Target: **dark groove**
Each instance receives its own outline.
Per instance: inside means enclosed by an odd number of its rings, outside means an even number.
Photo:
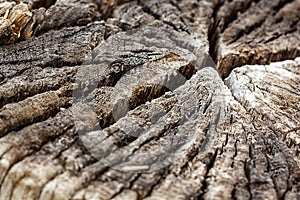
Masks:
[[[219,35],[219,32],[218,27],[219,23],[217,20],[217,16],[218,12],[220,9],[224,4],[224,2],[223,1],[219,1],[213,10],[212,16],[213,22],[210,26],[209,29],[208,33],[209,49],[209,54],[211,58],[212,58],[215,63],[218,63],[216,52],[218,48],[217,43]]]
[[[295,0],[282,0],[284,1],[280,1],[278,5],[274,6],[273,8],[276,12],[273,13],[273,16],[277,13],[283,8],[284,8],[286,4],[293,2]]]
[[[252,193],[251,190],[252,190],[251,183],[251,172],[250,168],[251,170],[252,154],[252,148],[250,143],[249,145],[249,159],[245,160],[244,165],[244,170],[246,177],[248,181],[246,186],[248,190],[250,197],[250,199],[253,199]]]
[[[237,190],[235,185],[233,189],[231,192],[231,199],[236,200],[237,198],[236,199],[236,194]]]
[[[218,154],[218,149],[217,147],[213,155],[210,156],[213,156],[209,158],[209,163],[207,163],[207,167],[203,182],[202,183],[201,189],[201,193],[197,198],[198,200],[202,200],[206,192],[206,190],[208,186],[207,180],[208,178],[209,171],[212,169],[215,162],[216,158]]]
[[[125,189],[129,189],[133,186],[134,182],[140,178],[141,177],[141,173],[138,173],[134,179],[130,181],[129,187],[126,187],[122,186],[120,190],[121,191],[119,191],[116,193],[111,197],[109,198],[112,199],[116,197],[121,194],[122,194],[122,193]]]
[[[2,185],[4,181],[6,178],[6,177],[12,168],[16,165],[21,162],[28,157],[29,157],[35,154],[41,150],[45,145],[54,141],[64,135],[74,127],[72,126],[68,126],[70,127],[67,127],[65,131],[63,131],[59,134],[58,135],[49,137],[49,138],[42,143],[40,147],[36,148],[32,152],[28,154],[24,157],[18,160],[8,168],[6,172],[3,177],[2,181],[0,181],[0,186]],[[1,160],[1,156],[0,158]],[[1,190],[1,187],[0,188]]]
[[[297,31],[297,29],[295,26],[294,28],[284,33],[279,34],[272,37],[265,41],[262,42],[265,44],[266,44],[275,40],[276,40],[281,37],[281,36],[290,34]]]
[[[237,139],[234,144],[234,152],[233,159],[231,160],[233,160],[231,164],[231,168],[235,167],[234,166],[234,160],[238,153],[237,144],[239,141],[238,139]]]
[[[151,197],[151,195],[153,192],[156,186],[158,186],[164,181],[168,174],[170,174],[170,169],[167,167],[163,169],[162,172],[158,172],[160,173],[160,178],[157,182],[150,186],[152,187],[150,189],[144,197],[140,197],[139,199],[146,199],[147,197]]]
[[[60,108],[68,108],[72,105],[68,102],[70,101],[67,101],[59,108],[54,109],[50,112],[46,113],[42,116],[41,115],[37,116],[33,119],[27,120],[23,122],[23,124],[14,127],[10,127],[7,131],[0,133],[0,138],[8,134],[13,131],[19,131],[27,126],[31,125],[35,123],[43,121],[55,116],[60,110]],[[64,96],[66,97],[70,96],[68,95]]]
[[[182,31],[187,33],[190,34],[189,30],[186,28],[185,27],[177,28],[172,22],[166,21],[163,19],[162,19],[160,15],[152,11],[148,6],[143,4],[142,2],[138,1],[138,5],[140,5],[141,6],[143,11],[148,14],[154,17],[155,19],[160,21],[168,26],[172,27],[173,29],[174,30],[178,32]],[[173,2],[174,3],[169,3],[178,9],[180,12],[179,6],[177,5]],[[183,17],[179,17],[179,18],[182,23],[186,25],[183,19],[181,18]]]
[[[149,7],[145,6],[144,7],[141,3],[142,9],[143,11],[148,14],[154,17],[155,19],[160,20],[160,15],[157,14],[152,11]]]
[[[41,1],[32,1],[34,2],[32,6],[32,9],[38,9],[42,7],[46,8],[47,9],[56,3],[57,0],[45,0],[47,1],[43,0],[39,0]]]
[[[234,9],[234,12],[229,14],[231,15],[228,18],[224,19],[224,23],[223,27],[219,27],[221,28],[221,33],[222,33],[228,28],[229,24],[230,24],[235,21],[238,17],[238,13],[242,13],[241,14],[247,11],[252,5],[252,3],[256,3],[260,1],[259,0],[255,0],[253,1],[249,1],[248,4],[244,5],[241,9]]]
[[[244,32],[240,31],[239,30],[237,37],[232,40],[228,43],[229,45],[235,42],[241,38],[243,36],[249,34],[258,28],[260,28],[263,24],[264,23],[266,22],[267,18],[268,17],[264,17],[263,19],[255,23],[246,30]],[[292,2],[294,0],[286,0],[282,2],[281,2],[276,6],[272,7],[273,14],[276,13],[288,3]]]
[[[20,101],[24,100],[27,98],[32,97],[35,95],[47,92],[59,90],[61,88],[68,85],[68,84],[72,82],[72,78],[69,73],[68,75],[67,73],[67,79],[65,79],[63,83],[49,87],[46,85],[41,85],[41,88],[37,90],[33,90],[29,91],[27,89],[29,88],[24,88],[24,90],[20,91],[17,92],[19,93],[15,93],[15,95],[11,97],[7,97],[3,96],[2,99],[0,95],[0,109],[6,104],[12,103],[16,103]],[[40,79],[38,80],[42,80],[44,79]]]
[[[264,22],[265,22],[267,18],[265,18],[255,23],[247,29],[243,31],[244,30],[239,30],[239,31],[235,37],[235,38],[229,41],[228,44],[228,45],[232,44],[240,39],[245,35],[247,35],[251,33],[255,30],[261,27]]]

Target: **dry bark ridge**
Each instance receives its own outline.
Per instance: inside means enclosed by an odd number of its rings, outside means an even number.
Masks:
[[[300,104],[299,15],[300,1],[296,0],[253,1],[247,0],[202,0],[198,1],[148,0],[131,1],[125,0],[103,1],[91,0],[67,1],[20,0],[6,2],[26,5],[32,14],[31,18],[21,30],[20,35],[31,32],[30,37],[21,37],[10,44],[0,46],[0,200],[15,199],[164,199],[300,199]],[[0,15],[8,17],[0,26],[0,43],[4,44],[11,38],[9,16],[13,8],[0,10]],[[211,61],[206,58],[209,53],[218,64],[214,68]]]
[[[223,25],[222,20],[217,21],[218,25],[215,33],[216,44],[215,42],[214,56],[217,60],[218,64],[218,68],[222,76],[228,76],[230,72],[233,68],[247,64],[264,64],[281,60],[292,59],[300,55],[299,48],[299,38],[300,32],[299,27],[300,15],[299,17],[300,5],[300,1],[280,0],[276,0],[274,1],[260,1],[245,4],[241,4],[240,1],[233,1],[228,4],[224,4],[217,14],[217,20],[219,15],[222,17],[223,13],[231,13],[233,16],[238,9],[241,9],[242,13],[233,17],[237,18],[232,23]],[[234,11],[230,12],[232,6],[234,6]]]

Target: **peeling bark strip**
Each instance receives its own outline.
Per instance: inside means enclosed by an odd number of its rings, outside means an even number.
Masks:
[[[190,0],[104,0],[70,0],[32,0],[8,1],[0,0],[0,74],[0,200],[39,199],[43,200],[128,199],[300,199],[300,65],[299,25],[300,0]],[[209,57],[209,53],[216,63],[216,68]]]
[[[15,43],[17,40],[21,38],[25,39],[29,38],[32,34],[32,30],[28,28],[26,28],[33,15],[29,10],[28,5],[21,2],[21,3],[17,4],[14,2],[3,1],[5,2],[0,2],[0,21],[1,25],[0,32],[0,45],[4,44],[8,44]]]

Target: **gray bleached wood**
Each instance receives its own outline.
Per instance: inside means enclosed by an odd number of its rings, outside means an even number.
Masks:
[[[142,0],[138,1],[56,1],[24,0],[33,14],[32,27],[36,30],[27,40],[0,47],[0,199],[53,199],[57,200],[74,199],[271,199],[300,199],[299,126],[300,122],[299,87],[300,76],[299,59],[292,60],[299,55],[298,0],[252,1],[247,0],[153,1]],[[205,59],[209,52],[218,63],[218,70],[208,67],[212,63]]]

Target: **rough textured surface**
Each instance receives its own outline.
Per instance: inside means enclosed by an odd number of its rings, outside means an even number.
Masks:
[[[0,45],[4,44],[8,44],[15,43],[18,39],[22,38],[25,39],[29,38],[32,34],[32,30],[28,28],[26,29],[27,25],[31,19],[32,19],[33,15],[30,11],[28,5],[21,2],[21,3],[17,4],[14,2],[10,2],[4,1],[6,2],[0,2],[0,20],[1,24],[0,29]]]
[[[300,1],[280,0],[271,1],[265,0],[250,3],[244,1],[248,7],[236,0],[228,4],[225,3],[218,12],[217,16],[221,16],[225,13],[235,13],[237,8],[241,10],[241,14],[235,15],[236,19],[229,24],[222,23],[222,20],[217,21],[217,30],[215,33],[217,42],[215,46],[214,55],[218,62],[218,68],[222,76],[228,76],[232,69],[247,64],[264,64],[277,61],[289,59],[293,59],[300,56],[299,46],[300,24],[299,25],[300,18],[299,14],[300,10]]]
[[[5,46],[10,37],[9,8],[1,9],[4,1],[0,1],[0,45],[0,126],[0,200],[19,199],[65,200],[102,199],[300,199],[300,86],[300,73],[299,46],[299,0],[212,0],[162,0],[109,0],[105,1],[89,0],[72,1],[62,0],[52,1],[32,0],[10,1],[15,6],[24,3],[32,14],[24,27],[15,29],[22,34],[29,33],[28,37],[19,37]],[[215,60],[216,67],[209,55]]]
[[[11,77],[21,75],[29,69],[33,70],[34,68],[39,67],[41,68],[50,67],[56,68],[68,65],[74,65],[91,62],[92,56],[92,51],[99,42],[105,38],[112,32],[117,32],[118,30],[116,27],[104,24],[103,22],[95,22],[85,26],[78,26],[69,28],[65,28],[61,30],[49,32],[38,37],[34,37],[22,42],[17,45],[0,46],[0,54],[1,58],[0,65],[1,74],[0,81],[2,82]]]

